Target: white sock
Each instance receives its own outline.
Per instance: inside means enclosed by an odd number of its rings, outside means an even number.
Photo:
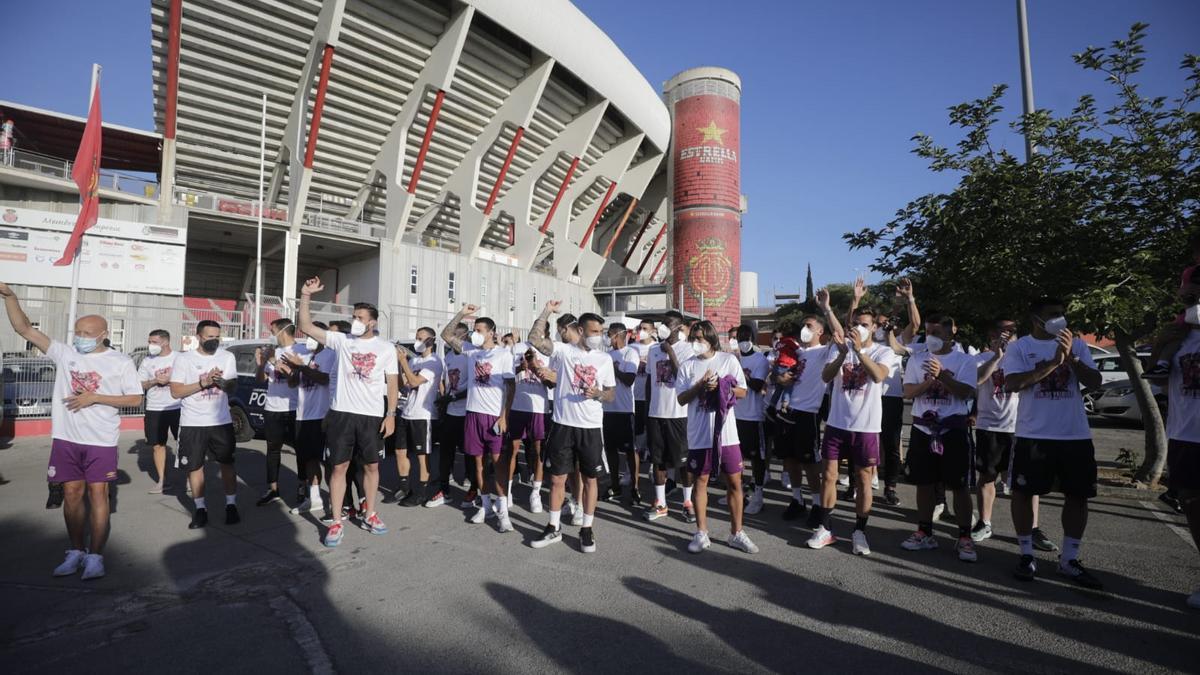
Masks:
[[[236,495],[225,495],[225,501],[226,505],[234,505],[236,502]]]
[[[1081,543],[1081,539],[1069,537],[1064,537],[1063,542],[1063,549],[1060,564],[1065,565],[1071,561],[1078,559],[1079,550]]]
[[[499,498],[495,500],[495,507],[497,512],[499,516],[503,517],[507,517],[508,513],[508,507],[506,498]]]
[[[665,484],[663,485],[655,485],[655,490],[656,504],[663,505],[665,506],[666,502],[666,488]]]
[[[309,498],[310,502],[314,503],[318,503],[322,501],[320,491],[320,487],[317,485],[310,485],[309,490]]]
[[[510,480],[507,483],[507,492],[506,494],[510,496],[512,495],[512,488],[513,482],[514,481]]]
[[[592,527],[594,520],[594,514],[590,514],[584,513],[583,518],[582,527]]]
[[[206,509],[206,500],[203,496],[194,498],[195,507],[198,509]]]
[[[550,510],[549,513],[549,524],[555,528],[559,528],[561,523],[561,510]]]
[[[793,498],[801,504],[805,504],[805,499],[802,487],[794,486],[792,489],[792,494]]]
[[[539,491],[542,487],[542,481],[538,480],[532,480],[532,488],[535,492]]]
[[[690,487],[683,487],[683,502],[690,502],[692,497],[693,488],[689,486]]]

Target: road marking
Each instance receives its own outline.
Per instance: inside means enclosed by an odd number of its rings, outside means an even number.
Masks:
[[[1180,526],[1165,513],[1151,502],[1142,501],[1138,502],[1149,511],[1187,544],[1194,549],[1197,547],[1192,539],[1189,531],[1185,528]]]

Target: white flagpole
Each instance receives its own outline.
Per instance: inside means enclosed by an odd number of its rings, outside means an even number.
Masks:
[[[68,313],[68,320],[66,328],[66,343],[71,344],[74,334],[74,326],[77,316],[77,306],[79,290],[79,282],[83,240],[81,237],[72,262],[72,275]],[[91,85],[89,89],[88,106],[88,113],[90,116],[90,109],[95,90],[99,80],[102,67],[94,62],[92,66]],[[81,209],[83,195],[81,193]]]
[[[264,90],[262,97],[261,129],[260,136],[260,166],[257,221],[256,283],[255,300],[254,335],[255,339],[261,338],[262,270],[262,246],[264,195],[265,165],[265,147],[267,104],[267,96]]]

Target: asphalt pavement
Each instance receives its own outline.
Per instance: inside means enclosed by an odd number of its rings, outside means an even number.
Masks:
[[[566,525],[564,542],[540,551],[528,546],[546,521],[525,508],[529,488],[518,486],[513,533],[499,534],[491,524],[471,525],[459,508],[380,507],[391,533],[379,537],[351,527],[340,549],[325,549],[319,541],[324,529],[311,517],[290,516],[284,504],[254,507],[266,474],[262,440],[241,445],[237,458],[242,524],[226,527],[218,507],[207,529],[188,531],[190,499],[183,495],[149,495],[149,453],[132,433],[124,435],[105,579],[51,578],[68,544],[60,510],[44,510],[47,440],[21,438],[0,453],[0,673],[233,672],[646,672],[715,671],[804,673],[887,669],[896,672],[1197,672],[1200,668],[1200,612],[1186,608],[1185,596],[1200,586],[1200,561],[1180,518],[1151,500],[1095,499],[1081,557],[1106,585],[1104,592],[1083,590],[1054,575],[1054,555],[1040,554],[1040,579],[1026,584],[1010,577],[1017,553],[1006,498],[997,501],[994,538],[981,544],[978,564],[957,561],[952,522],[938,523],[939,551],[905,552],[898,546],[914,527],[914,488],[901,485],[901,507],[876,506],[869,525],[872,555],[853,557],[847,541],[817,552],[804,547],[809,531],[780,519],[788,494],[773,481],[763,513],[747,518],[747,531],[762,551],[750,556],[727,547],[727,512],[714,503],[710,511],[713,547],[699,556],[686,551],[692,527],[677,518],[679,493],[674,494],[671,518],[650,523],[626,506],[601,504],[596,523],[598,553],[580,553],[576,528]],[[1106,426],[1095,431],[1101,458],[1140,444],[1140,430]],[[1041,526],[1053,539],[1061,540],[1059,497],[1043,499]],[[839,501],[834,533],[848,537],[854,519],[850,505]],[[285,454],[284,494],[292,494],[294,457]],[[216,472],[210,467],[209,504],[221,504]]]

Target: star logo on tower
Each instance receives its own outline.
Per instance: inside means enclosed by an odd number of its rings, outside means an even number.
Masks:
[[[714,120],[710,120],[708,127],[697,128],[696,130],[703,134],[702,142],[716,141],[718,144],[723,146],[723,141],[722,136],[728,130],[718,128]]]

